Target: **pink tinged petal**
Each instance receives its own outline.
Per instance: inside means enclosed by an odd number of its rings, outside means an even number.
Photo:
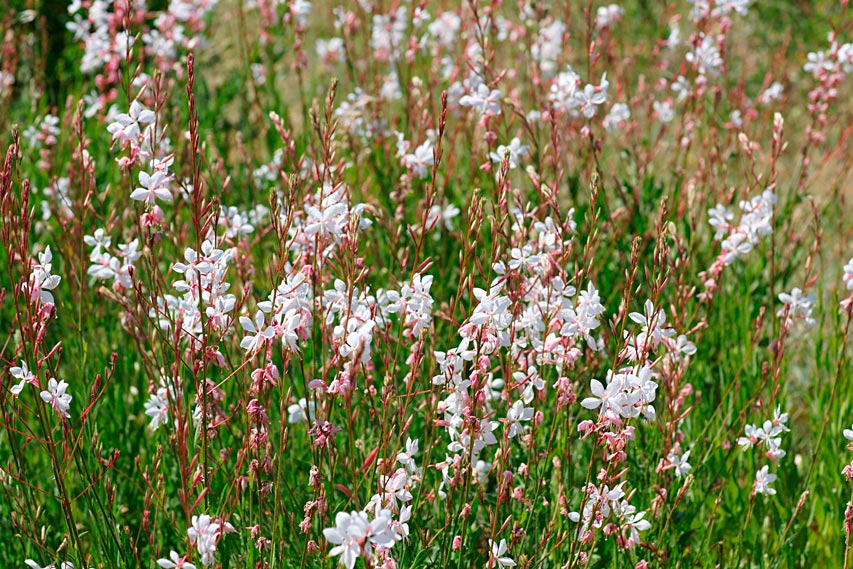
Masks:
[[[139,201],[148,201],[150,193],[149,190],[142,188],[137,188],[130,195],[131,199]]]
[[[581,401],[581,406],[587,409],[592,410],[598,408],[602,404],[601,400],[596,398],[590,397],[585,399]]]
[[[158,188],[154,190],[155,196],[160,199],[167,202],[171,202],[173,198],[171,193],[168,189],[162,188]]]
[[[255,332],[257,331],[255,327],[254,322],[249,318],[244,316],[240,316],[239,321],[244,330],[250,332]]]
[[[323,530],[324,537],[331,543],[336,544],[341,544],[343,540],[343,536],[337,528],[327,528]]]
[[[646,322],[645,316],[641,314],[636,312],[631,312],[633,313],[629,313],[629,318],[633,321],[638,324],[645,324]]]
[[[344,552],[341,558],[341,560],[345,566],[349,569],[353,569],[358,558],[360,553],[355,547],[349,546]]]

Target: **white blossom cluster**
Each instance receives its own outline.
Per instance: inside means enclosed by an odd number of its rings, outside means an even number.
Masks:
[[[740,258],[747,254],[765,237],[774,233],[772,224],[774,205],[777,199],[775,194],[771,188],[767,188],[760,194],[749,200],[740,201],[738,205],[742,213],[737,224],[733,223],[735,213],[721,204],[708,211],[711,226],[716,230],[715,239],[722,240],[723,261],[725,265],[730,265]]]
[[[115,291],[119,292],[131,289],[133,285],[132,272],[136,263],[142,255],[137,238],[126,244],[118,244],[116,249],[111,249],[112,240],[103,228],[98,228],[93,234],[84,237],[84,242],[93,249],[90,254],[90,264],[87,273],[96,280],[104,280],[113,282],[112,286]]]
[[[777,406],[772,419],[767,420],[760,426],[749,424],[745,426],[743,435],[736,441],[742,450],[749,450],[755,446],[763,447],[765,456],[774,464],[786,455],[786,451],[781,448],[782,440],[780,435],[790,431],[787,425],[788,417],[787,413],[782,413],[781,409]],[[764,465],[756,474],[754,486],[754,493],[772,495],[777,492],[771,485],[777,478],[775,474],[769,472],[769,465]]]
[[[335,525],[323,530],[324,536],[333,546],[329,552],[329,556],[339,556],[339,562],[348,569],[352,569],[359,558],[365,558],[371,566],[383,566],[387,563],[394,563],[391,550],[395,544],[408,540],[410,531],[408,522],[411,518],[413,491],[419,482],[422,474],[414,459],[419,447],[417,440],[407,439],[404,451],[397,454],[396,461],[401,466],[388,475],[382,475],[379,481],[380,491],[372,496],[363,510],[337,513],[335,517]]]
[[[232,326],[234,318],[232,312],[236,303],[236,296],[228,292],[231,285],[226,279],[228,268],[232,261],[234,249],[219,249],[216,235],[211,231],[198,250],[189,247],[184,250],[184,262],[177,262],[172,265],[172,271],[180,276],[172,285],[181,295],[165,294],[157,299],[158,305],[150,310],[150,316],[155,319],[163,330],[172,330],[177,327],[181,337],[190,351],[200,350],[205,332],[203,324],[210,330],[223,334]],[[223,364],[221,353],[214,361]]]

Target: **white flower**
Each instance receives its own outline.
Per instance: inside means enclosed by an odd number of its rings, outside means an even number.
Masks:
[[[622,531],[628,533],[628,537],[625,541],[626,547],[630,549],[636,546],[641,540],[639,532],[647,530],[651,528],[651,523],[644,519],[646,512],[637,512],[635,507],[626,501],[614,504],[614,512],[621,516],[622,520]]]
[[[672,465],[676,477],[681,477],[687,474],[691,470],[692,466],[689,464],[688,459],[691,451],[689,450],[680,456],[670,453],[667,457],[668,462]]]
[[[456,38],[461,26],[461,19],[456,13],[449,11],[438,13],[435,20],[430,23],[427,28],[429,34],[435,38],[439,45],[446,47],[451,47]]]
[[[823,51],[807,53],[807,62],[803,67],[806,72],[812,73],[815,77],[819,77],[822,72],[832,70],[834,65],[830,57]]]
[[[157,564],[164,569],[196,569],[195,565],[185,560],[175,551],[170,551],[170,559],[164,559],[162,558],[157,560]]]
[[[419,451],[419,442],[417,439],[413,440],[411,438],[407,438],[405,447],[405,451],[397,454],[396,459],[399,463],[406,467],[406,468],[410,474],[419,474],[420,470],[415,462],[414,457]]]
[[[681,334],[676,339],[675,350],[677,354],[684,356],[691,356],[695,354],[697,350],[695,344],[689,341],[685,335]]]
[[[504,160],[504,157],[508,155],[508,164],[510,169],[514,169],[518,167],[523,156],[527,155],[529,150],[527,146],[523,145],[518,137],[514,137],[508,146],[500,145],[497,150],[490,153],[491,162],[500,163]]]
[[[354,567],[357,560],[362,554],[370,556],[376,546],[390,548],[401,536],[394,528],[389,510],[383,508],[371,522],[366,512],[354,511],[350,513],[340,512],[335,516],[335,527],[323,529],[323,533],[327,540],[335,546],[329,552],[329,556],[340,556],[339,563],[350,569]]]
[[[113,140],[119,140],[122,144],[137,140],[140,134],[140,125],[151,123],[155,120],[155,115],[153,111],[146,109],[135,99],[131,104],[129,113],[123,113],[118,115],[113,123],[108,126],[107,130],[113,134]]]
[[[254,232],[255,228],[249,221],[251,214],[239,211],[235,206],[228,207],[222,206],[221,210],[220,225],[226,226],[226,236],[231,238],[236,237],[242,238]]]
[[[402,164],[414,173],[417,177],[422,178],[428,177],[430,170],[434,163],[434,147],[432,141],[428,140],[416,148],[414,153],[404,155],[401,160]]]
[[[487,567],[495,567],[495,563],[499,567],[512,567],[516,566],[516,562],[510,557],[506,555],[508,550],[507,544],[505,539],[501,539],[500,544],[491,539],[489,539],[490,555]]]
[[[776,490],[769,486],[777,479],[776,475],[768,472],[768,466],[766,465],[756,473],[756,479],[754,485],[754,489],[755,493],[759,494],[772,495],[776,494]]]
[[[370,360],[371,348],[373,337],[373,331],[376,324],[373,320],[368,320],[362,323],[357,323],[355,318],[351,318],[348,323],[348,330],[345,336],[345,341],[339,348],[339,354],[345,358],[360,355],[360,362],[365,363]]]
[[[671,86],[672,90],[676,93],[676,99],[679,103],[685,101],[692,91],[692,87],[689,81],[683,76],[679,75]]]
[[[588,83],[583,89],[575,93],[575,104],[585,118],[589,119],[594,117],[597,112],[597,107],[604,104],[607,99],[607,92],[609,85],[605,74],[602,75],[601,83],[597,86]]]
[[[741,111],[736,109],[730,112],[730,121],[732,125],[735,129],[741,129],[743,126],[743,119]]]
[[[51,304],[55,305],[55,300],[51,291],[55,290],[61,281],[61,277],[51,274],[53,257],[51,249],[48,245],[45,250],[38,254],[38,263],[34,264],[28,289],[31,295],[37,296],[43,304]]]
[[[608,371],[606,388],[600,381],[595,379],[591,380],[591,390],[594,397],[588,397],[580,402],[583,407],[591,410],[600,408],[600,416],[612,422],[620,422],[622,418],[635,418],[641,414],[647,419],[652,421],[655,417],[655,410],[652,404],[656,397],[657,383],[652,381],[653,373],[652,368],[648,365],[625,368],[616,372],[612,370]]]
[[[172,195],[169,189],[169,180],[163,171],[156,171],[150,175],[144,171],[140,171],[138,176],[141,187],[135,189],[130,196],[132,200],[143,201],[149,206],[155,203],[156,199],[160,199],[168,202],[172,201]]]
[[[624,9],[616,4],[611,4],[607,6],[602,6],[597,9],[595,24],[598,29],[605,29],[620,21],[624,15]]]
[[[668,101],[653,101],[653,107],[654,111],[657,115],[660,121],[665,124],[669,123],[676,117],[671,102],[667,100]]]
[[[273,327],[264,325],[265,318],[263,311],[257,310],[254,321],[242,315],[239,319],[241,325],[247,334],[241,341],[240,346],[251,354],[254,353],[264,346],[268,341],[275,337],[275,331]]]
[[[748,5],[753,0],[716,0],[714,3],[714,8],[710,14],[714,17],[718,17],[730,14],[732,11],[744,17],[748,12]]]
[[[13,378],[21,380],[18,383],[10,388],[11,393],[16,396],[21,393],[26,383],[30,383],[35,385],[35,377],[28,368],[26,362],[21,361],[21,367],[13,367],[10,369],[10,373]]]
[[[603,127],[609,132],[615,131],[630,119],[631,115],[628,105],[624,103],[614,103],[609,112],[605,117],[602,122]]]
[[[501,114],[500,102],[501,96],[501,92],[496,89],[490,90],[485,83],[480,83],[477,87],[468,94],[463,96],[459,100],[460,106],[470,106],[479,112],[483,115],[497,115]]]
[[[836,52],[836,57],[844,73],[848,74],[853,73],[853,41],[839,46]]]
[[[753,425],[746,425],[744,432],[745,436],[738,439],[738,445],[741,446],[742,450],[747,450],[751,448],[758,440],[761,433],[760,429],[758,429]]]
[[[288,423],[292,424],[297,423],[306,422],[313,423],[315,419],[315,402],[307,402],[305,398],[300,398],[297,404],[288,405]]]
[[[534,60],[539,62],[542,72],[547,76],[551,76],[556,69],[556,63],[563,51],[564,47],[563,39],[566,29],[565,23],[560,20],[555,20],[548,25],[541,27],[537,36],[536,40],[531,47],[531,55]]]
[[[308,219],[306,220],[305,231],[306,235],[311,235],[318,234],[323,238],[327,238],[332,237],[336,239],[341,236],[348,220],[348,209],[345,203],[340,202],[331,204],[322,209],[312,206],[306,206],[305,210],[308,215]]]
[[[475,474],[476,474],[478,483],[482,484],[486,482],[489,474],[493,468],[493,464],[482,460],[478,459],[473,468]]]
[[[164,386],[160,386],[155,393],[150,394],[149,400],[144,405],[146,416],[150,417],[150,421],[149,426],[152,431],[156,431],[160,425],[168,423],[168,389]]]
[[[739,223],[734,225],[727,222],[734,216],[723,207],[718,205],[714,210],[708,210],[711,217],[710,223],[718,229],[715,238],[719,239],[728,232],[728,236],[721,243],[723,261],[725,265],[731,265],[734,261],[750,252],[763,238],[773,233],[772,221],[773,217],[773,206],[777,200],[775,193],[768,187],[761,194],[750,199],[742,201],[738,204],[743,213]]]
[[[551,86],[549,92],[549,100],[554,104],[554,108],[559,111],[573,111],[576,106],[576,101],[575,96],[577,92],[580,78],[570,66],[566,70],[557,75],[555,82]]]
[[[709,218],[709,224],[716,229],[715,240],[719,240],[728,232],[731,227],[729,223],[734,217],[734,213],[730,210],[721,204],[717,204],[714,208],[708,210]]]
[[[95,248],[91,254],[93,258],[100,256],[102,249],[106,249],[110,247],[111,241],[110,237],[103,228],[97,228],[93,236],[84,236],[84,242],[91,247]]]
[[[514,403],[507,412],[507,420],[509,427],[508,437],[513,438],[517,435],[524,433],[524,428],[520,423],[525,421],[529,421],[533,418],[534,410],[532,407],[525,407],[523,401],[518,400]]]
[[[673,50],[677,48],[681,43],[681,39],[680,28],[677,23],[670,24],[670,32],[668,36],[666,41],[666,45],[669,50]]]
[[[701,75],[718,75],[723,64],[723,61],[714,38],[708,37],[700,33],[701,42],[695,48],[695,50],[687,53],[685,59],[694,66]]]
[[[533,254],[532,247],[525,245],[522,249],[514,248],[510,251],[510,260],[506,265],[512,270],[517,270],[519,271],[534,268],[540,261],[540,256]]]
[[[773,101],[780,100],[784,94],[784,88],[782,84],[777,81],[771,84],[766,90],[761,93],[757,99],[758,103],[767,104]]]
[[[388,548],[392,547],[400,537],[394,528],[391,511],[383,508],[369,524],[369,543],[373,546]]]
[[[591,379],[590,389],[593,395],[592,397],[587,397],[581,401],[581,407],[592,410],[601,407],[602,414],[610,410],[621,407],[622,396],[619,384],[615,383],[609,383],[606,389],[601,382],[596,379]]]
[[[408,541],[408,538],[410,531],[408,523],[411,519],[411,513],[412,507],[409,505],[405,505],[400,508],[399,519],[398,521],[392,522],[392,526],[397,530],[398,535],[397,539],[403,541]]]
[[[312,8],[312,3],[306,0],[293,0],[290,4],[290,10],[298,24],[301,26],[305,26],[307,22],[307,18]]]
[[[43,401],[50,404],[58,414],[66,418],[70,418],[69,410],[72,396],[66,393],[68,383],[63,380],[58,382],[55,378],[50,378],[48,384],[47,390],[41,391],[40,396]]]
[[[843,275],[842,279],[846,286],[847,290],[853,290],[853,257],[848,262],[848,263],[843,266]]]
[[[222,526],[219,522],[214,522],[209,515],[205,514],[198,516],[193,516],[191,522],[191,526],[187,531],[190,542],[195,545],[201,558],[203,566],[209,566],[216,562],[216,555],[217,544],[221,531]]]
[[[335,38],[323,39],[321,38],[316,40],[315,45],[316,52],[319,58],[325,63],[329,64],[343,61],[345,57],[344,42],[342,38],[334,37]]]
[[[399,468],[389,476],[382,475],[380,478],[380,484],[383,489],[382,497],[387,503],[396,509],[398,500],[404,503],[410,502],[413,498],[410,488],[410,480],[406,468]]]
[[[54,569],[56,568],[55,564],[51,564],[47,566],[42,567],[37,563],[31,559],[27,559],[23,562],[32,569]],[[74,566],[71,562],[63,561],[59,565],[59,569],[74,569]]]
[[[795,319],[802,321],[804,325],[811,327],[815,325],[815,320],[811,317],[816,298],[814,294],[804,295],[802,290],[798,288],[793,288],[790,293],[779,293],[778,299],[786,305],[777,312],[777,316],[784,317],[787,308],[787,320],[786,324],[791,325]]]
[[[442,209],[442,207],[438,205],[431,206],[427,216],[426,228],[430,230],[433,228],[441,221],[445,229],[452,232],[455,229],[453,221],[459,214],[460,210],[454,204],[449,204],[448,206]]]

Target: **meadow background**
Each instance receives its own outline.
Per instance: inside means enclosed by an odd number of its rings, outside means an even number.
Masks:
[[[853,380],[848,339],[853,273],[849,195],[853,184],[853,11],[846,1],[528,2],[225,0],[5,2],[0,10],[0,244],[0,561],[4,567],[581,567],[847,567],[853,523]]]

